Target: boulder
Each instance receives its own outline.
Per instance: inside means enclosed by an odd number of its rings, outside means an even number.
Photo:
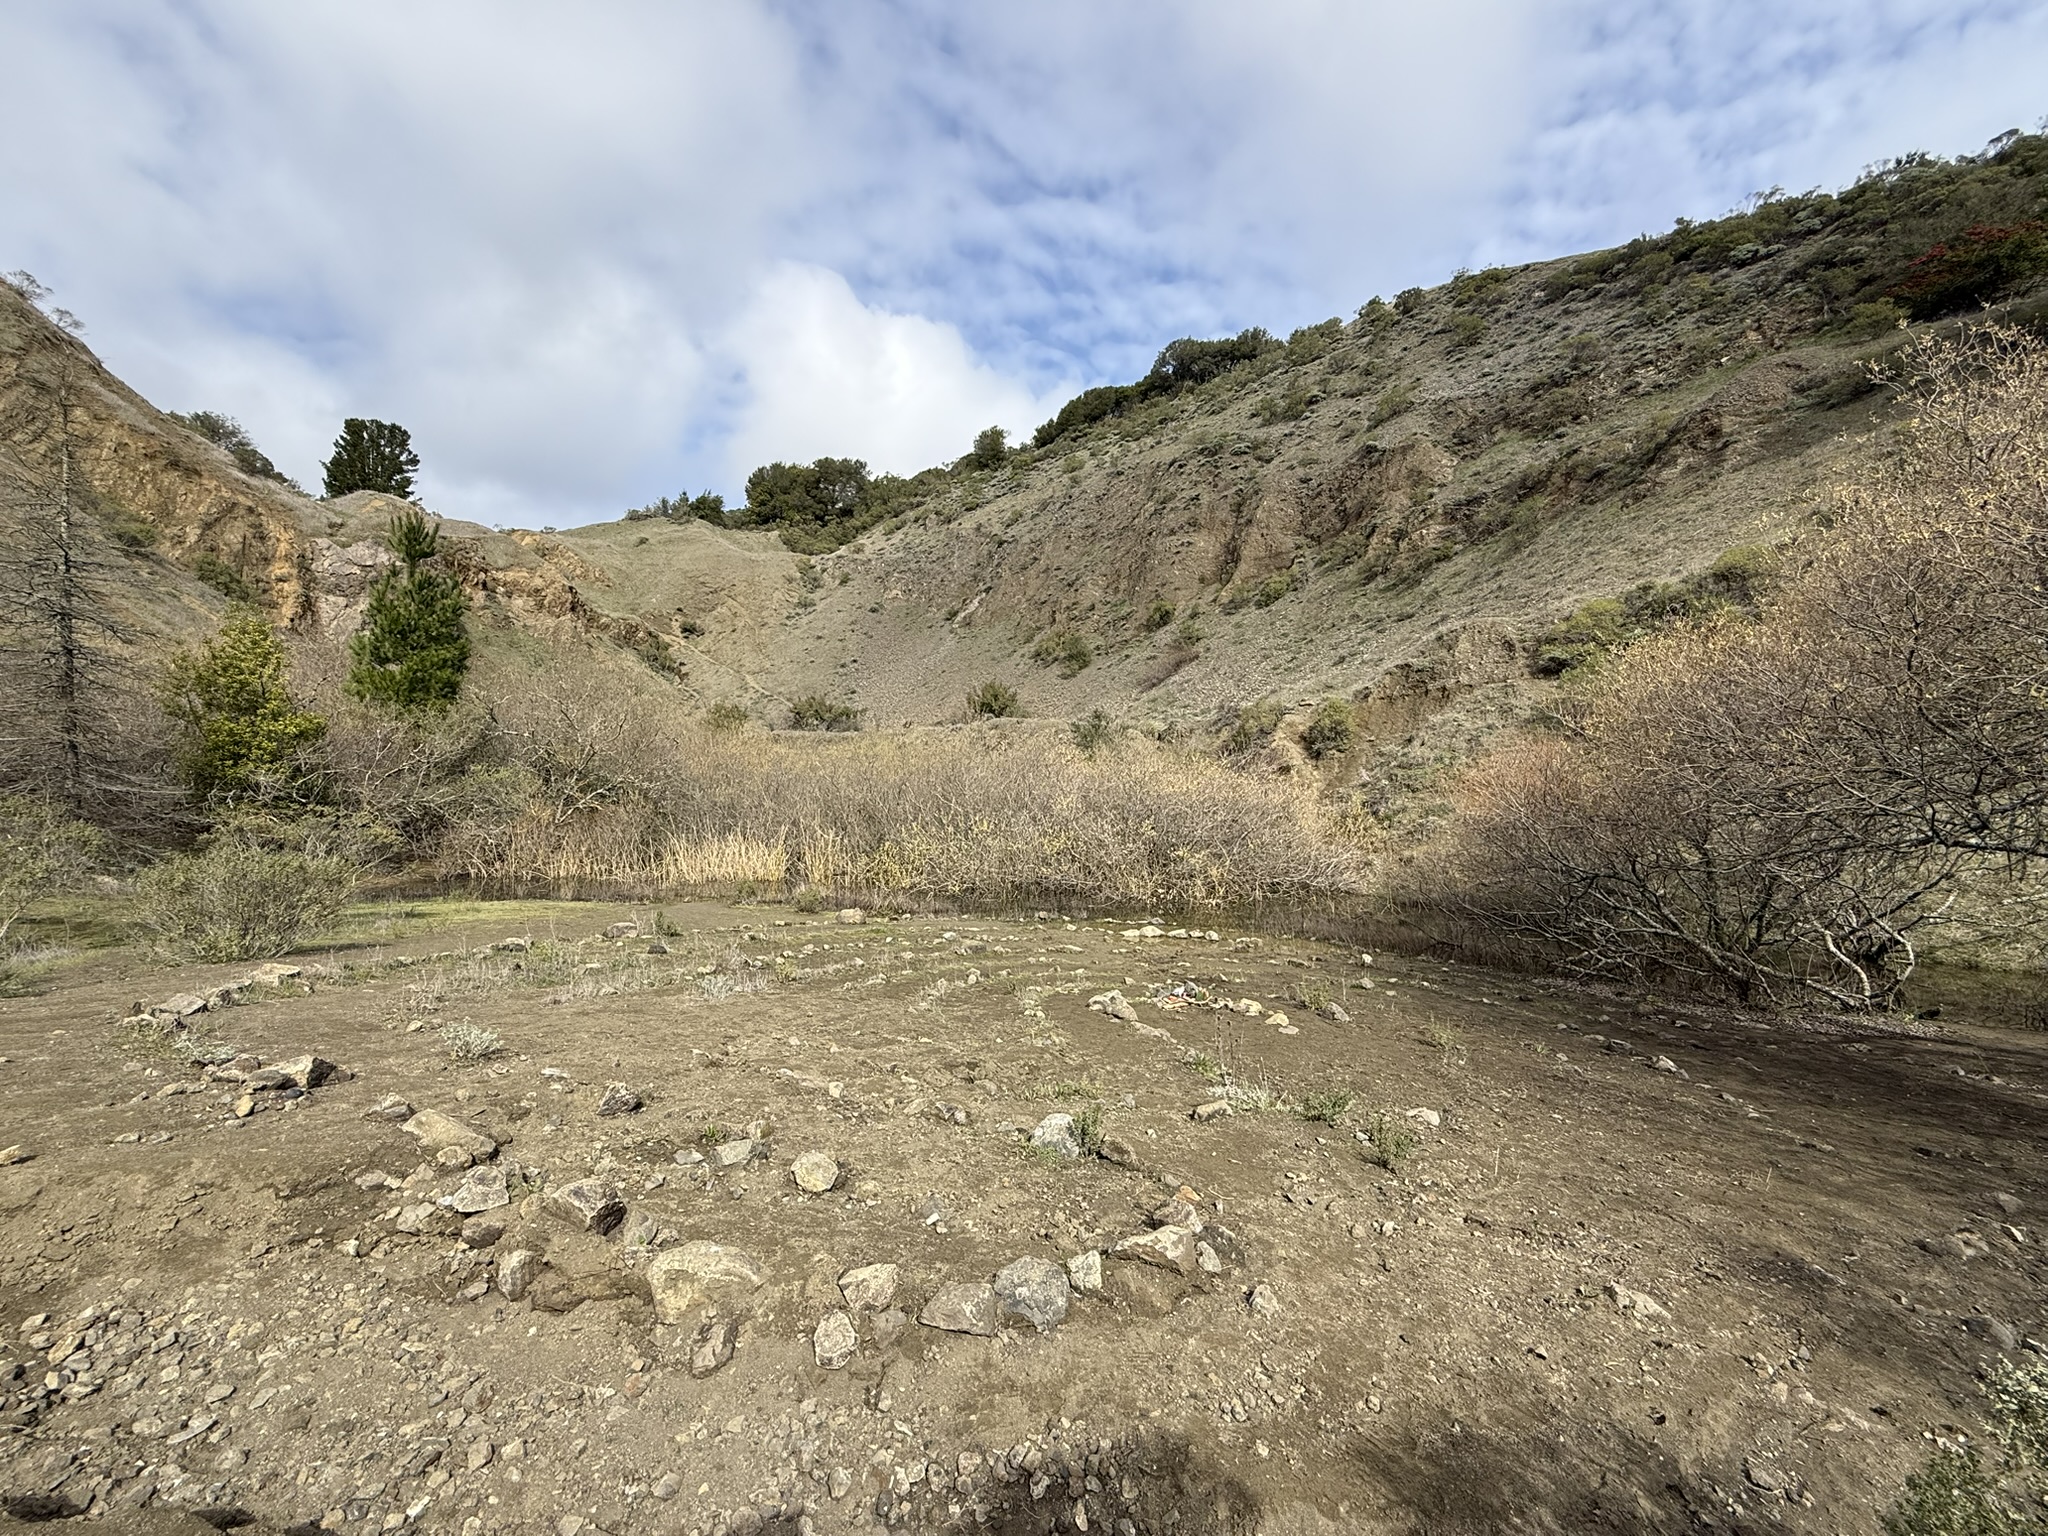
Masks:
[[[878,1311],[887,1307],[894,1299],[901,1278],[898,1265],[883,1263],[863,1266],[848,1270],[839,1276],[838,1285],[842,1296],[849,1307],[857,1311]]]
[[[1197,1234],[1189,1228],[1170,1224],[1119,1241],[1110,1252],[1113,1258],[1138,1261],[1185,1275],[1193,1270],[1197,1262],[1195,1247]]]
[[[311,1054],[306,1054],[276,1064],[272,1069],[283,1076],[289,1083],[303,1090],[312,1088],[329,1079],[336,1070],[334,1064]]]
[[[1102,1012],[1113,1018],[1126,1022],[1135,1022],[1138,1016],[1134,1007],[1119,990],[1113,989],[1089,999],[1088,1008]]]
[[[684,1323],[708,1305],[743,1302],[764,1285],[767,1277],[757,1260],[740,1250],[709,1241],[694,1241],[657,1255],[648,1265],[646,1275],[658,1321],[669,1324]]]
[[[1070,1304],[1071,1290],[1066,1272],[1058,1263],[1035,1255],[1016,1259],[995,1273],[992,1284],[1002,1315],[1020,1320],[1043,1332],[1065,1319]]]
[[[613,1117],[637,1112],[644,1105],[641,1096],[625,1084],[611,1083],[605,1090],[595,1111],[599,1117]]]
[[[1030,1133],[1029,1142],[1032,1147],[1050,1151],[1067,1158],[1076,1159],[1082,1156],[1082,1147],[1075,1129],[1074,1116],[1063,1113],[1046,1115]]]
[[[925,1326],[939,1330],[992,1337],[999,1329],[999,1303],[995,1292],[989,1284],[981,1282],[957,1282],[943,1286],[931,1296],[917,1319]]]
[[[417,1110],[400,1128],[417,1139],[428,1149],[436,1152],[449,1147],[459,1148],[477,1159],[487,1159],[496,1153],[497,1145],[491,1138],[447,1114],[431,1109]]]
[[[510,1196],[505,1168],[495,1164],[486,1164],[471,1169],[455,1190],[441,1198],[440,1204],[465,1215],[472,1215],[510,1205]]]
[[[571,1182],[548,1192],[545,1204],[551,1213],[583,1230],[603,1235],[609,1233],[619,1226],[626,1213],[626,1206],[618,1190],[605,1181],[592,1178]]]
[[[792,1166],[792,1175],[797,1186],[807,1193],[818,1194],[829,1192],[837,1184],[840,1174],[839,1165],[829,1156],[819,1151],[807,1151],[796,1158]]]
[[[178,1018],[188,1017],[206,1010],[207,1003],[205,998],[197,994],[183,993],[168,998],[153,1011],[171,1015]]]
[[[522,1298],[540,1271],[541,1255],[535,1251],[520,1249],[511,1252],[497,1263],[497,1282],[499,1290],[510,1300],[516,1301]]]
[[[844,1367],[858,1349],[858,1335],[853,1321],[845,1311],[835,1310],[827,1314],[816,1327],[813,1338],[814,1355],[818,1365],[826,1369],[839,1369]]]

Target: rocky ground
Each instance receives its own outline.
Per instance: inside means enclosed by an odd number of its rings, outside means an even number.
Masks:
[[[411,918],[397,936],[259,970],[110,960],[0,1012],[0,1523],[83,1520],[116,1529],[690,1534],[978,1529],[1002,1532],[1865,1531],[1939,1435],[1979,1431],[1976,1373],[1994,1353],[2048,1350],[2039,1242],[2048,1039],[1958,1011],[1909,1027],[1759,1017],[1596,994],[1306,940],[1099,920],[898,918],[705,905],[653,913],[569,905]]]

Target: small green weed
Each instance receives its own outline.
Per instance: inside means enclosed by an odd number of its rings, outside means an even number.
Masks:
[[[1369,1161],[1392,1173],[1399,1174],[1410,1163],[1419,1145],[1415,1132],[1399,1117],[1382,1109],[1373,1113],[1366,1132],[1369,1143],[1366,1154]]]
[[[1332,1089],[1305,1094],[1298,1103],[1297,1112],[1304,1121],[1336,1126],[1354,1102],[1354,1095],[1348,1091]]]

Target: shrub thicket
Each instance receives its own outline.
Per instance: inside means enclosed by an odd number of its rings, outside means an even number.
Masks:
[[[1097,422],[1122,415],[1138,406],[1206,383],[1242,365],[1279,350],[1283,344],[1261,328],[1249,328],[1234,337],[1214,340],[1178,339],[1161,350],[1149,372],[1135,384],[1102,386],[1086,390],[1065,404],[1053,419],[1040,426],[1033,437],[1033,447],[1044,448]]]
[[[1335,756],[1339,757],[1351,750],[1356,738],[1356,718],[1352,705],[1343,699],[1329,698],[1318,705],[1303,729],[1301,738],[1302,746],[1311,758],[1319,760]]]
[[[969,717],[1003,718],[1015,715],[1019,709],[1020,701],[1015,689],[999,681],[990,680],[969,692],[966,698],[966,711]]]
[[[255,444],[243,426],[235,419],[218,412],[201,410],[188,413],[170,413],[170,418],[226,451],[238,468],[247,474],[287,485],[293,484]]]
[[[849,704],[816,694],[801,697],[791,702],[789,727],[794,730],[842,732],[858,729],[861,711]]]
[[[68,816],[47,798],[22,795],[0,797],[0,945],[4,945],[14,923],[38,900],[80,885],[106,854],[106,837],[97,828]]]
[[[197,960],[228,961],[275,957],[317,934],[340,914],[355,886],[357,867],[340,857],[267,847],[240,834],[224,834],[198,853],[172,856],[144,870],[136,880],[135,910],[138,921],[167,951]]]
[[[1093,652],[1089,642],[1077,630],[1059,625],[1038,638],[1031,652],[1032,659],[1040,664],[1055,667],[1065,677],[1074,677],[1093,663]]]

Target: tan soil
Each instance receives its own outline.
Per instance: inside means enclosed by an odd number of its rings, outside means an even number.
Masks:
[[[124,1047],[112,1023],[134,1003],[221,982],[246,967],[118,968],[0,1007],[0,1136],[33,1156],[0,1172],[0,1361],[7,1362],[0,1490],[23,1520],[101,1511],[110,1529],[292,1528],[551,1533],[944,1529],[1324,1532],[1868,1530],[1942,1427],[1979,1429],[1973,1374],[1995,1347],[1963,1324],[1981,1315],[2041,1338],[2044,1037],[1950,1018],[1909,1029],[1762,1019],[1617,999],[1293,938],[1123,939],[1128,921],[909,919],[849,924],[774,908],[672,907],[671,955],[598,938],[546,955],[389,962],[518,934],[592,935],[624,910],[526,907],[323,956],[312,985],[199,1017],[216,1041],[273,1062],[313,1050],[352,1075],[235,1122],[232,1084],[163,1098],[200,1069]],[[692,1328],[656,1323],[635,1253],[516,1200],[494,1250],[463,1251],[452,1213],[408,1237],[387,1216],[462,1179],[431,1169],[420,1194],[358,1188],[360,1173],[411,1174],[420,1146],[371,1108],[387,1094],[467,1119],[551,1185],[601,1175],[659,1224],[660,1250],[703,1238],[743,1248],[766,1269],[730,1363],[703,1380],[689,1374]],[[1062,1325],[973,1338],[917,1325],[884,1343],[870,1314],[846,1369],[817,1366],[810,1337],[854,1265],[900,1264],[903,1308],[1027,1254],[1061,1260],[1136,1232],[1184,1184],[1196,1192],[1220,1275],[1108,1261],[1105,1297],[1077,1297]],[[1336,1128],[1277,1109],[1192,1120],[1214,1089],[1182,1057],[1192,1049],[1285,1096],[1342,1087],[1358,1100]],[[1091,1101],[1137,1166],[1031,1152],[1019,1131]],[[1087,1008],[1090,995],[1191,979],[1290,1019],[1137,1003],[1135,1024]],[[733,1133],[766,1120],[768,1158],[710,1176],[674,1162],[713,1123]],[[1372,1165],[1355,1133],[1380,1108],[1416,1127],[1420,1148],[1399,1176]],[[523,1301],[461,1294],[516,1247],[545,1249],[549,1268]],[[437,1028],[463,1018],[504,1038],[495,1061],[451,1063]],[[842,1166],[834,1193],[801,1194],[789,1166],[816,1149]],[[595,1115],[609,1082],[645,1096],[635,1115]],[[1327,984],[1352,1022],[1317,1017],[1298,996]],[[1922,1251],[1963,1230],[1982,1239],[1970,1260]],[[1278,1298],[1274,1316],[1247,1307],[1254,1285]]]

